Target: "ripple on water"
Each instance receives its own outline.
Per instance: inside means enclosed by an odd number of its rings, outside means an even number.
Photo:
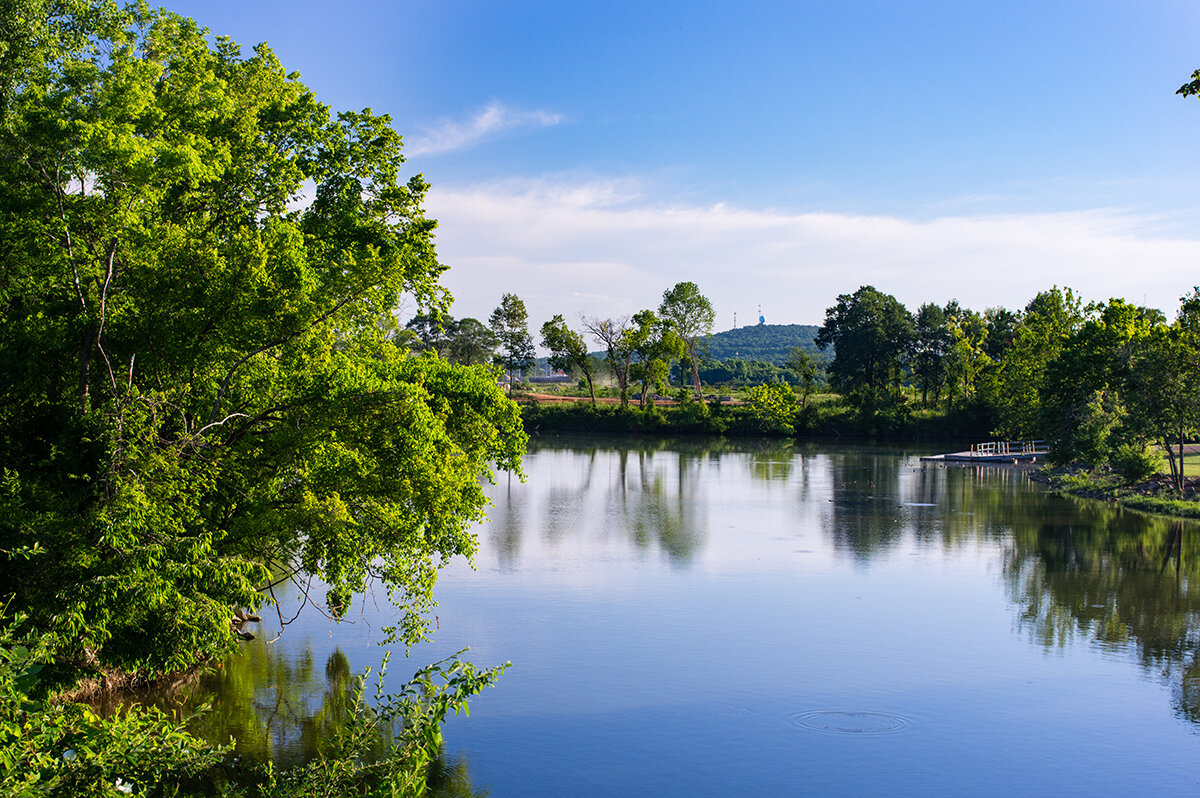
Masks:
[[[823,710],[794,714],[791,721],[799,727],[826,733],[871,735],[894,733],[907,727],[909,721],[903,717],[887,713],[868,711]]]

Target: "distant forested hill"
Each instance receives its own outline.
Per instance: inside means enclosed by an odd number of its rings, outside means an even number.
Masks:
[[[708,353],[715,360],[723,360],[735,357],[750,360],[760,360],[782,365],[786,360],[788,352],[792,347],[799,347],[812,354],[820,354],[812,342],[820,327],[812,325],[773,325],[766,324],[743,327],[713,334],[707,338]]]

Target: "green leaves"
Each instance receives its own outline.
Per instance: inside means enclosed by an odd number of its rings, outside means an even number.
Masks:
[[[791,387],[783,383],[768,383],[755,386],[750,391],[749,402],[753,414],[764,430],[783,433],[789,435],[793,432],[797,405],[795,394]]]
[[[409,640],[420,637],[438,561],[474,550],[469,528],[486,503],[479,482],[498,468],[518,468],[525,439],[517,415],[486,370],[407,356],[388,339],[393,311],[406,293],[435,313],[449,303],[422,203],[428,186],[419,175],[404,177],[400,138],[386,117],[363,111],[332,115],[263,44],[247,54],[175,14],[145,8],[26,0],[33,15],[0,27],[0,308],[0,444],[6,476],[0,496],[0,551],[10,558],[40,552],[17,569],[0,570],[0,592],[58,634],[60,661],[82,668],[116,667],[151,674],[219,656],[234,643],[229,621],[235,607],[258,606],[271,575],[321,576],[340,598],[379,577],[404,605],[397,626]]]
[[[825,322],[814,341],[823,350],[833,345],[834,358],[827,368],[835,387],[854,398],[860,406],[869,405],[890,391],[898,388],[903,362],[912,346],[915,333],[912,317],[898,300],[869,286],[863,286],[852,295],[840,295],[835,306],[827,309]]]

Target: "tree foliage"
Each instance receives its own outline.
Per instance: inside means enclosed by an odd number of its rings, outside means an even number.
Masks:
[[[242,757],[228,758],[232,744],[212,744],[196,734],[196,725],[203,726],[216,710],[206,707],[179,716],[135,703],[105,718],[86,705],[37,697],[39,679],[55,656],[52,635],[37,634],[24,615],[10,618],[0,612],[0,794],[17,798],[123,798],[127,796],[229,795],[250,798],[306,798],[310,796],[426,796],[431,765],[443,750],[441,727],[446,715],[466,710],[468,700],[493,683],[508,665],[482,670],[454,656],[422,668],[394,694],[383,691],[386,655],[373,698],[367,700],[363,675],[337,674],[336,695],[328,695],[337,718],[325,716],[309,762],[283,770]]]
[[[711,302],[701,294],[697,285],[692,282],[681,282],[664,292],[658,311],[658,315],[673,322],[675,331],[685,343],[692,368],[694,390],[698,398],[701,394],[701,385],[698,367],[699,359],[697,348],[699,340],[711,332],[715,321],[715,312]]]
[[[922,404],[927,406],[930,393],[935,403],[939,400],[947,375],[947,356],[953,342],[953,333],[949,323],[947,311],[933,303],[926,303],[919,308],[915,318],[913,361],[914,372],[921,386]]]
[[[535,352],[531,335],[528,330],[528,314],[524,303],[516,294],[504,293],[500,304],[489,317],[489,325],[495,336],[499,350],[494,357],[494,362],[508,372],[511,381],[515,372],[531,368],[535,362]]]
[[[674,322],[660,317],[651,310],[643,310],[633,316],[627,344],[634,358],[630,371],[630,378],[641,383],[640,407],[644,410],[655,407],[651,391],[658,392],[665,390],[671,365],[686,354],[686,343],[676,330]]]
[[[784,383],[767,383],[752,387],[749,396],[749,402],[753,415],[766,430],[791,434],[794,429],[796,406],[796,397],[794,391]]]
[[[328,583],[334,609],[371,577],[380,578],[404,609],[395,629],[410,641],[420,636],[438,562],[474,550],[470,526],[485,505],[480,481],[495,467],[517,469],[524,440],[517,414],[484,368],[462,368],[431,357],[410,358],[390,341],[392,312],[408,294],[429,311],[443,312],[448,302],[432,241],[435,224],[421,209],[427,186],[420,176],[401,179],[401,143],[388,118],[366,111],[333,114],[262,44],[246,55],[229,39],[210,40],[193,22],[163,11],[32,0],[0,30],[0,263],[0,449],[4,456],[0,500],[0,594],[61,642],[60,661],[144,672],[183,668],[232,646],[231,611],[260,604],[273,580],[311,574]]]
[[[834,348],[834,358],[828,367],[831,382],[840,390],[854,397],[861,404],[876,401],[886,393],[898,389],[905,360],[912,346],[915,332],[912,317],[898,300],[869,286],[862,286],[852,295],[840,295],[835,306],[827,309],[825,321],[815,341],[821,349]]]
[[[497,340],[493,332],[476,319],[469,317],[455,319],[448,314],[433,314],[419,313],[406,323],[405,329],[413,335],[409,345],[416,352],[430,351],[445,359],[464,365],[483,365],[492,363]]]
[[[550,351],[549,363],[554,368],[565,372],[576,371],[584,375],[588,386],[593,407],[596,403],[593,362],[581,334],[569,328],[560,313],[542,325],[541,332],[542,345]]]
[[[807,406],[807,400],[816,388],[819,380],[818,373],[818,364],[808,352],[799,347],[793,347],[789,353],[786,365],[792,373],[801,392],[801,407]]]
[[[1080,299],[1069,289],[1054,288],[1037,294],[1027,305],[1012,342],[1006,350],[997,375],[998,383],[995,399],[1000,430],[1002,434],[1012,437],[1036,437],[1043,417],[1041,400],[1048,366],[1058,355],[1071,334],[1083,323],[1083,312]]]
[[[1126,380],[1128,401],[1136,423],[1164,448],[1176,489],[1182,490],[1184,479],[1183,466],[1184,442],[1200,430],[1200,356],[1200,340],[1189,317],[1188,297],[1184,297],[1184,308],[1175,324],[1170,326],[1160,325],[1137,340],[1130,356]]]

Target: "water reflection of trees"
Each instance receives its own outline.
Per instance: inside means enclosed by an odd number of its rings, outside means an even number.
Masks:
[[[1004,570],[1009,596],[1019,608],[1020,625],[1034,641],[1048,648],[1062,646],[1075,639],[1084,639],[1105,650],[1131,650],[1147,672],[1161,677],[1171,687],[1178,715],[1200,724],[1200,660],[1196,657],[1200,636],[1200,545],[1195,524],[1131,513],[1096,502],[1075,501],[1071,514],[1014,527],[1011,547],[1006,554]]]
[[[253,762],[272,762],[278,767],[288,767],[309,762],[327,747],[346,727],[353,714],[360,677],[352,672],[349,660],[339,648],[330,653],[323,669],[316,668],[311,647],[295,658],[285,649],[254,640],[247,643],[239,654],[226,659],[222,667],[200,679],[181,699],[185,710],[208,704],[210,709],[197,718],[193,731],[207,739],[218,741],[235,740],[235,754]],[[465,757],[446,758],[443,753],[431,764],[427,795],[437,798],[484,795],[474,790]],[[367,754],[381,757],[386,751],[385,735],[395,735],[400,729],[380,729],[373,750]],[[173,703],[180,704],[178,695]]]
[[[519,482],[515,487],[509,473],[500,487],[501,495],[497,497],[488,512],[490,520],[488,527],[490,541],[496,551],[501,567],[506,569],[514,567],[520,557],[521,539],[524,527],[525,494]]]
[[[319,745],[344,724],[349,714],[356,682],[344,653],[337,648],[330,654],[323,669],[317,669],[310,649],[295,658],[282,655],[279,649],[256,639],[244,645],[239,655],[228,658],[221,668],[203,678],[187,696],[188,704],[211,703],[211,710],[199,717],[197,732],[208,739],[235,739],[236,753],[248,759],[290,765],[308,761],[317,753]]]
[[[704,511],[700,474],[707,452],[696,448],[660,453],[641,448],[635,450],[621,449],[616,452],[616,475],[610,490],[610,506],[619,510],[607,514],[606,521],[621,527],[635,546],[643,549],[656,544],[674,565],[684,565],[690,562],[707,535],[707,517]]]
[[[949,549],[971,541],[1003,539],[1013,525],[1029,517],[1042,518],[1047,512],[1060,513],[1062,508],[1038,486],[1031,483],[1024,472],[1006,468],[939,467],[896,453],[854,450],[829,454],[830,482],[825,528],[834,546],[865,562],[889,551],[910,538],[923,546],[937,546]]]
[[[553,472],[536,501],[530,493],[498,492],[489,533],[509,565],[519,552],[521,527],[539,526],[548,542],[561,540],[579,529],[600,525],[605,534],[621,534],[639,549],[659,548],[674,565],[685,565],[693,560],[707,537],[707,486],[718,486],[721,469],[733,467],[739,471],[738,478],[743,480],[746,468],[755,480],[788,485],[795,481],[802,495],[808,495],[812,470],[808,466],[818,458],[813,447],[777,440],[735,440],[711,438],[605,440],[602,448],[590,437],[531,439],[526,467],[531,475]],[[556,455],[568,453],[573,469],[583,458],[588,464],[582,476],[574,482],[556,467]],[[609,475],[603,495],[597,482],[607,468]],[[542,483],[540,476],[531,479],[531,484]]]
[[[901,537],[905,529],[904,519],[899,511],[900,499],[898,458],[878,455],[865,451],[835,453],[829,457],[831,477],[831,503],[828,528],[834,546],[864,559],[895,544]]]

